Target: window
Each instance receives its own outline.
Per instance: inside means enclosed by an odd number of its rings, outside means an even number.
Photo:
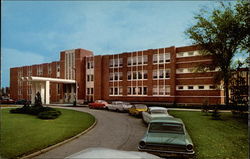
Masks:
[[[204,86],[198,86],[199,89],[204,89]]]
[[[194,71],[194,68],[188,68],[188,72],[191,73],[195,72]]]
[[[51,65],[49,63],[48,68],[48,73],[50,76],[52,72],[51,69]]]
[[[157,77],[160,79],[170,78],[170,69],[165,69],[167,70],[161,69],[159,71],[159,77],[157,74],[157,70],[153,70],[153,78],[156,79],[157,79]]]
[[[127,90],[127,94],[130,95],[132,94],[131,87],[128,87]]]
[[[193,89],[193,86],[188,86],[188,89]]]
[[[183,73],[184,71],[184,69],[183,68],[179,68],[178,70],[177,68],[177,73]]]
[[[127,74],[128,78],[128,80],[131,80],[131,74],[130,70]]]
[[[183,89],[183,86],[178,86],[178,89],[181,90]]]
[[[137,72],[135,70],[133,73],[133,79],[137,79]]]
[[[143,55],[143,64],[147,64],[148,62],[148,55]]]
[[[191,50],[189,53],[188,51],[188,56],[193,56],[194,54],[193,50],[192,52]]]
[[[127,87],[127,94],[130,95],[147,95],[147,87],[144,87],[140,86],[138,87]]]
[[[156,79],[158,78],[158,75],[156,74],[158,74],[157,71],[158,70],[153,70],[153,78]]]
[[[153,57],[153,63],[166,63],[170,62],[170,53],[161,53],[159,54],[154,54]]]
[[[158,93],[158,89],[157,85],[154,85],[153,88],[153,95],[157,95]]]
[[[130,57],[128,57],[127,62],[128,62],[128,66],[131,66],[132,60],[132,58]]]
[[[109,90],[110,95],[122,95],[123,90],[122,86],[120,87],[110,87],[109,89],[110,91]]]
[[[58,62],[56,66],[57,72],[56,77],[60,77],[60,64]]]
[[[180,52],[182,53],[177,53],[177,57],[183,57],[184,56],[184,52]]]
[[[147,79],[147,70],[144,70],[143,73],[143,74],[144,77],[142,78]]]
[[[110,79],[112,82],[113,78],[113,73],[110,73]]]
[[[158,59],[158,55],[156,54],[154,54],[153,57],[153,63],[157,63]]]
[[[215,89],[215,86],[211,85],[208,87],[211,89]]]
[[[138,79],[142,79],[143,78],[142,73],[142,71],[139,71],[138,74]]]

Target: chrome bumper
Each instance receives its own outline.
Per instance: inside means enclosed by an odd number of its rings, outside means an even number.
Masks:
[[[138,150],[141,151],[149,152],[160,155],[161,156],[186,156],[193,157],[195,153],[194,151],[190,152],[186,152],[170,151],[155,150],[151,149],[143,149],[138,146]]]

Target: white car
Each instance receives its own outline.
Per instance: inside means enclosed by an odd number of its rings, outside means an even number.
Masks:
[[[130,151],[117,150],[113,149],[98,147],[91,147],[76,153],[65,158],[66,159],[102,159],[100,158],[110,159],[114,158],[115,159],[160,159],[160,157],[154,155],[146,152]]]
[[[121,111],[129,111],[127,110],[133,106],[130,104],[131,103],[120,101],[113,101],[112,103],[107,105],[106,107],[108,110]]]
[[[147,111],[146,112],[142,112],[142,117],[144,122],[148,124],[151,120],[159,118],[170,117],[171,117],[173,116],[169,115],[168,110],[167,108],[161,107],[149,107]]]

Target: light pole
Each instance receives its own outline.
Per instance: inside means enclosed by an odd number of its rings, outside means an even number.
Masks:
[[[75,67],[71,68],[74,70],[75,76],[75,82],[76,80],[75,87],[75,92],[76,90],[75,96],[75,100],[73,104],[73,106],[76,106],[77,104],[77,96],[78,92],[77,94],[78,90],[78,84],[76,78],[76,68]]]

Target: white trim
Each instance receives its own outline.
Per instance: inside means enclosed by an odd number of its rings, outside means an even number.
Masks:
[[[55,78],[39,77],[35,76],[30,76],[28,77],[24,77],[23,80],[26,80],[30,82],[31,81],[47,81],[59,83],[76,83],[76,81],[74,80],[63,79]]]
[[[182,77],[184,78],[181,77],[179,78],[175,78],[178,79],[205,79],[214,78],[212,77],[196,77],[188,78]]]
[[[208,59],[206,60],[202,60],[190,61],[176,62],[176,64],[187,63],[194,63],[197,62],[195,63],[200,62],[212,61],[212,59]]]

